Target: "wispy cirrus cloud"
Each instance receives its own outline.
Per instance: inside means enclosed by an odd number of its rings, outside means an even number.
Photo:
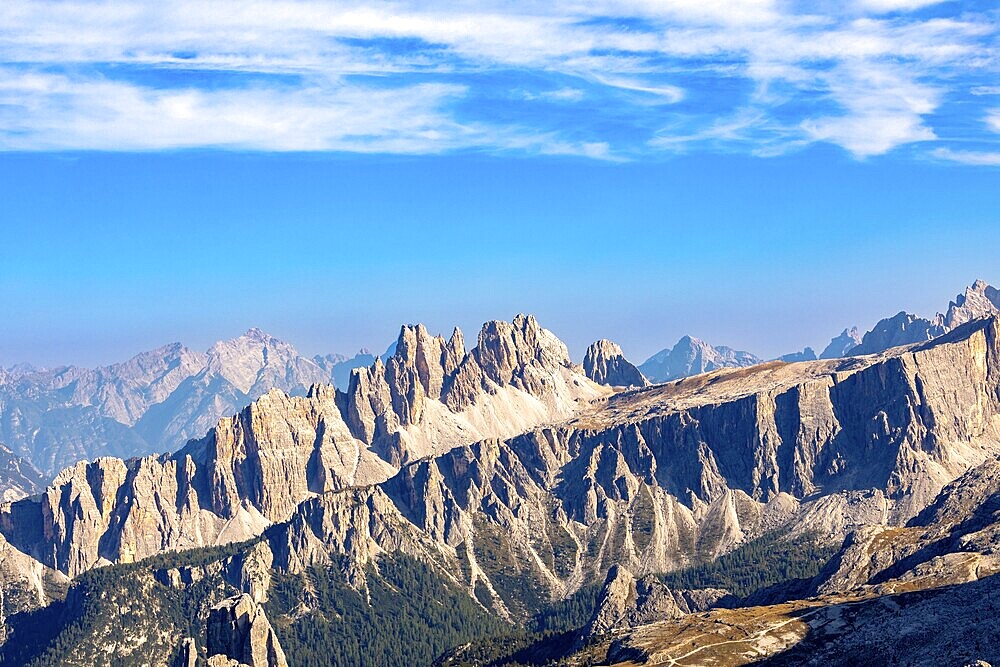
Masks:
[[[984,116],[998,70],[997,10],[915,0],[866,0],[821,12],[815,4],[756,0],[612,0],[559,3],[332,3],[293,0],[234,2],[61,2],[9,0],[0,18],[0,150],[154,150],[208,146],[228,149],[429,153],[468,149],[578,155],[600,159],[637,159],[680,150],[733,150],[771,156],[817,143],[837,144],[859,159],[884,154],[904,145],[928,146],[926,154],[941,159],[945,151],[990,152],[997,139],[990,132],[964,137],[973,124],[952,122],[954,114]]]

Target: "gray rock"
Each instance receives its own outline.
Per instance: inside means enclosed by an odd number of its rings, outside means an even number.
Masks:
[[[930,340],[947,332],[942,316],[938,316],[933,320],[928,320],[905,312],[901,312],[892,317],[884,319],[877,323],[873,329],[865,334],[860,344],[847,352],[853,356],[878,353],[892,348]]]
[[[845,328],[843,332],[838,336],[834,337],[820,355],[819,359],[830,359],[843,357],[847,355],[862,342],[862,338],[856,326],[849,329]]]
[[[714,347],[700,339],[684,335],[673,348],[667,348],[652,356],[639,366],[639,370],[652,382],[664,382],[712,371],[722,368],[747,367],[762,363],[762,359],[750,353],[723,346]]]
[[[620,347],[616,344],[607,340],[599,340],[589,346],[584,357],[583,366],[585,374],[592,380],[600,384],[613,386],[636,387],[648,386],[649,382],[636,367],[626,359]]]
[[[224,601],[211,610],[207,624],[207,651],[210,665],[219,664],[230,664],[218,659],[219,657],[250,667],[287,667],[287,662],[283,651],[262,607],[258,606],[249,595],[243,594]]]

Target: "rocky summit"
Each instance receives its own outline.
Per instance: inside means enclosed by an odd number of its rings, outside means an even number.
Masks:
[[[760,362],[687,338],[656,363],[707,371],[652,385],[611,341],[593,343],[578,367],[561,341],[529,315],[484,324],[470,350],[458,328],[445,338],[420,325],[403,325],[391,354],[353,370],[346,389],[318,382],[299,395],[274,388],[172,454],[127,459],[104,457],[67,467],[42,491],[0,505],[0,574],[4,627],[0,664],[296,665],[335,664],[545,665],[550,664],[855,664],[865,655],[878,664],[933,664],[949,659],[996,661],[1000,637],[994,619],[1000,452],[1000,317],[983,305],[995,294],[977,283],[933,337],[859,356]],[[274,383],[246,366],[225,362],[227,381],[242,391]],[[951,619],[934,645],[928,639],[937,618]],[[909,629],[913,641],[885,640]]]
[[[643,374],[653,382],[663,382],[699,374],[722,368],[751,366],[762,362],[760,358],[748,352],[740,351],[724,346],[715,347],[700,339],[685,335],[671,348],[665,348],[648,359],[639,366]]]
[[[598,383],[612,386],[639,387],[647,386],[649,382],[636,367],[625,358],[622,349],[616,344],[607,340],[598,340],[587,348],[583,363],[584,371],[589,378]]]

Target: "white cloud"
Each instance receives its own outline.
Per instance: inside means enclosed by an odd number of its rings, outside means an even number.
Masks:
[[[0,147],[8,150],[73,149],[148,150],[205,146],[273,151],[347,150],[351,151],[434,152],[467,144],[475,132],[458,124],[439,110],[448,99],[461,95],[465,89],[455,85],[423,84],[388,90],[336,84],[289,91],[250,89],[211,91],[190,89],[157,90],[125,83],[94,80],[77,81],[61,75],[19,74],[0,71]]]
[[[1000,133],[1000,109],[993,109],[987,114],[986,121],[987,125],[995,132]]]
[[[974,97],[991,94],[997,67],[995,21],[968,13],[929,19],[905,13],[934,3],[927,0],[859,0],[838,11],[820,12],[814,3],[789,3],[782,0],[608,0],[555,2],[458,2],[329,3],[316,0],[253,0],[211,4],[193,0],[113,2],[7,0],[0,15],[0,62],[7,80],[0,88],[8,106],[0,108],[0,140],[7,149],[109,148],[150,149],[204,145],[265,150],[391,150],[430,152],[475,146],[508,150],[524,138],[524,150],[543,151],[545,145],[569,147],[576,154],[600,157],[705,144],[738,146],[765,155],[818,141],[838,144],[860,158],[885,153],[902,144],[936,139],[933,116],[952,90],[971,90]],[[568,140],[538,112],[528,122],[498,121],[490,109],[477,107],[495,84],[509,95],[511,75],[536,84],[516,84],[522,99],[574,102],[580,123]],[[629,145],[586,125],[589,118],[611,110],[648,136]],[[205,82],[212,74],[233,78],[223,86]],[[358,77],[379,77],[380,85],[364,85]],[[167,70],[174,79],[166,85],[158,74]]]
[[[897,11],[911,11],[933,5],[940,4],[946,0],[859,0],[855,5],[861,9],[882,13]]]
[[[1000,166],[1000,152],[976,151],[960,151],[944,148],[939,148],[932,152],[933,156],[940,159],[975,166]]]

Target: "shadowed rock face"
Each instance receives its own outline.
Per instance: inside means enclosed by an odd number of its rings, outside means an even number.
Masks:
[[[275,634],[261,607],[247,593],[224,601],[211,610],[207,626],[207,653],[210,667],[227,667],[232,664],[245,665],[249,667],[288,667],[286,659]]]
[[[620,347],[616,344],[607,340],[599,340],[587,348],[583,364],[585,374],[595,382],[605,385],[629,387],[641,387],[648,386],[649,382],[636,367],[626,359]]]
[[[660,664],[680,655],[706,663],[770,665],[943,664],[977,665],[1000,659],[1000,586],[995,579],[1000,568],[1000,459],[989,459],[948,485],[927,508],[904,526],[867,526],[853,533],[802,599],[749,608],[717,609],[671,622],[666,615],[654,622],[620,623],[624,630],[609,645],[606,664]],[[620,574],[613,586],[609,575],[607,615],[614,618],[616,609],[635,607],[621,603],[629,580]]]
[[[877,353],[893,347],[928,341],[943,334],[948,330],[944,325],[943,319],[940,315],[933,320],[929,320],[900,311],[896,316],[879,321],[872,330],[865,334],[860,344],[847,352],[853,356]]]
[[[843,332],[838,336],[833,338],[820,355],[819,359],[829,359],[838,358],[846,356],[855,348],[862,343],[862,339],[857,327],[853,327],[849,329],[845,328]]]
[[[950,330],[972,320],[994,316],[1000,313],[1000,291],[981,280],[976,280],[964,293],[959,295],[950,303],[947,311],[943,318],[943,325]]]
[[[348,562],[363,564],[386,552],[404,551],[441,564],[445,571],[468,573],[470,588],[480,584],[493,592],[496,606],[517,615],[497,583],[510,576],[532,581],[556,599],[618,563],[641,576],[714,557],[753,537],[780,527],[837,541],[861,523],[902,527],[951,480],[998,451],[1000,440],[1000,355],[997,320],[973,322],[932,343],[895,350],[879,356],[789,365],[777,362],[750,369],[732,369],[614,396],[605,406],[561,424],[540,428],[506,441],[481,441],[407,466],[381,486],[315,498],[300,506],[291,520],[269,531],[279,567],[295,570],[348,555]],[[499,569],[495,547],[498,540],[506,554]]]
[[[651,576],[638,580],[624,567],[617,565],[610,568],[590,622],[580,632],[581,640],[588,640],[607,634],[616,629],[625,628],[661,620],[677,618],[724,604],[729,596],[728,592],[722,589],[672,590]]]

